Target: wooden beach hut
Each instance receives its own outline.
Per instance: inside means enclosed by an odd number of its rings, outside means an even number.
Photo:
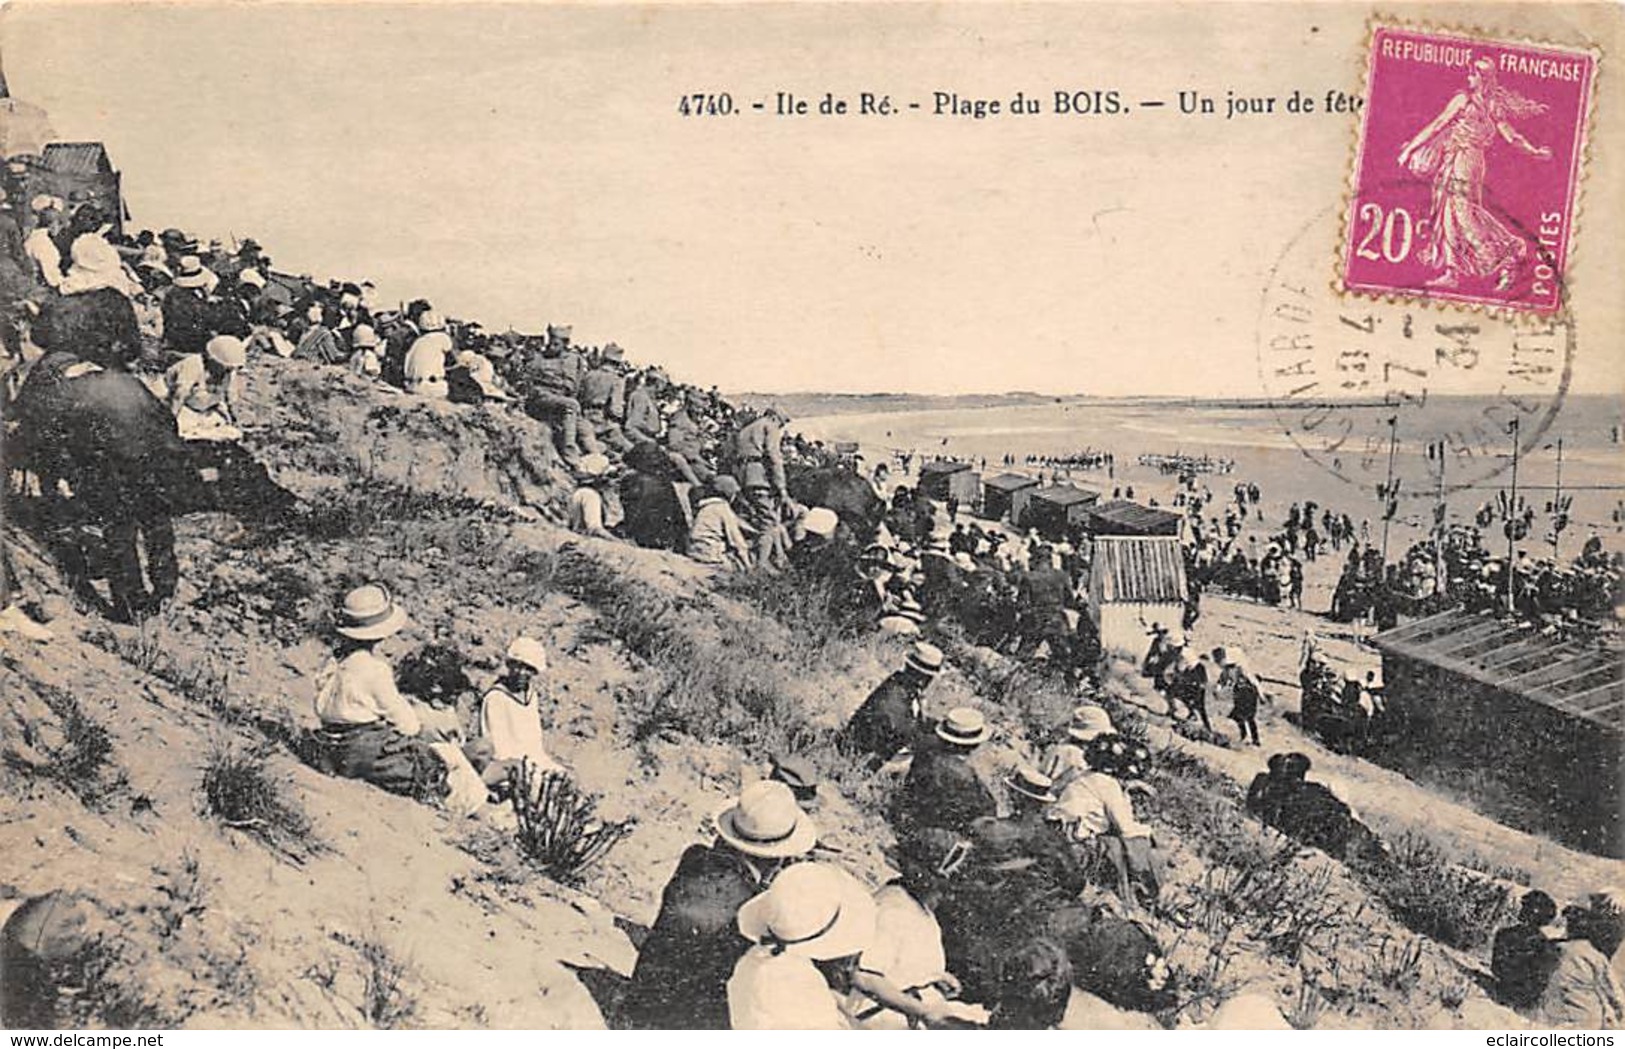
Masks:
[[[986,519],[996,521],[1007,518],[1013,525],[1020,522],[1027,508],[1031,495],[1038,487],[1037,479],[1014,473],[1004,473],[985,479],[983,485],[981,516]]]
[[[981,483],[979,475],[968,463],[945,460],[934,460],[921,465],[919,487],[920,491],[929,498],[940,501],[947,501],[951,499],[968,508],[976,505],[980,499]]]
[[[1105,651],[1121,651],[1138,660],[1147,649],[1149,624],[1158,622],[1173,628],[1181,623],[1186,595],[1186,580],[1183,555],[1177,537],[1098,536],[1093,539],[1089,586],[1090,598],[1089,611]]]
[[[1175,512],[1145,506],[1131,501],[1116,500],[1091,507],[1088,513],[1090,532],[1097,536],[1179,536],[1183,517]]]
[[[1089,508],[1099,500],[1099,493],[1070,485],[1062,484],[1033,490],[1030,495],[1025,517],[1018,525],[1035,529],[1046,538],[1058,541],[1077,528],[1087,525]]]
[[[1620,802],[1622,754],[1625,750],[1625,647],[1617,640],[1559,636],[1502,616],[1456,609],[1417,620],[1378,635],[1373,642],[1382,654],[1388,704],[1400,727],[1398,761],[1425,777],[1446,769],[1493,784],[1495,817],[1554,835],[1589,852],[1618,857],[1625,854]]]
[[[53,195],[69,202],[95,201],[116,235],[122,233],[126,212],[121,192],[121,175],[113,167],[105,146],[99,142],[53,142],[45,145],[39,157],[21,157],[25,170],[20,180],[20,193],[25,201],[39,194]]]

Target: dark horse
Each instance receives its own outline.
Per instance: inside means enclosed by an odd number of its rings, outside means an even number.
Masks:
[[[294,501],[242,447],[230,442],[186,442],[178,433],[173,415],[139,380],[125,371],[88,364],[74,354],[54,353],[38,362],[19,391],[6,437],[5,456],[9,466],[28,470],[39,476],[42,500],[38,519],[76,595],[115,619],[126,621],[154,611],[173,596],[180,575],[174,549],[173,517],[189,513],[219,511],[269,520],[290,514]],[[104,604],[90,583],[95,578],[106,577],[112,602]]]

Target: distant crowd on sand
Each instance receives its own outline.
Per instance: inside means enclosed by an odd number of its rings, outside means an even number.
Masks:
[[[777,573],[788,586],[823,587],[838,620],[899,637],[903,664],[858,703],[838,742],[855,766],[896,785],[887,805],[896,878],[874,889],[823,848],[830,791],[803,755],[784,754],[715,816],[715,839],[689,847],[666,885],[620,1009],[620,1022],[643,1027],[1069,1027],[1085,1022],[1085,992],[1126,1010],[1161,1011],[1176,993],[1151,925],[1168,914],[1158,828],[1137,814],[1152,756],[1140,731],[1114,723],[1101,691],[1103,649],[1086,604],[1091,538],[1082,528],[1046,536],[964,517],[907,482],[911,457],[871,467],[786,432],[783,412],[747,410],[632,361],[617,344],[579,348],[564,324],[539,334],[489,333],[418,300],[394,311],[376,307],[365,284],[285,278],[255,243],[204,245],[178,230],[115,237],[98,205],[37,198],[0,220],[9,395],[18,398],[6,438],[27,450],[31,477],[13,469],[6,495],[44,504],[36,517],[79,595],[90,596],[96,565],[107,577],[110,617],[135,621],[173,598],[179,575],[170,518],[199,503],[186,494],[252,467],[236,412],[242,371],[303,357],[405,397],[524,414],[547,425],[560,466],[575,476],[565,514],[582,537],[673,551],[718,571]],[[495,818],[520,769],[571,774],[549,749],[548,641],[527,635],[506,639],[503,668],[470,705],[403,692],[386,644],[409,628],[409,614],[380,579],[333,596],[330,658],[315,680],[299,756],[316,768],[467,815]],[[1262,517],[1257,486],[1239,487],[1221,522],[1199,466],[1184,462],[1174,503],[1183,511],[1189,590],[1180,624],[1150,623],[1141,671],[1168,700],[1168,716],[1213,731],[1209,712],[1230,717],[1242,742],[1262,747],[1256,714],[1270,698],[1238,645],[1198,652],[1186,642],[1207,585],[1251,590],[1259,600],[1294,602],[1293,564],[1331,548],[1370,575],[1369,530],[1300,506],[1259,554],[1233,522]],[[927,718],[925,695],[946,664],[939,640],[953,634],[1016,659],[1044,665],[1078,700],[1067,724],[990,780],[972,758],[998,732],[1000,713],[966,706]],[[1307,757],[1275,753],[1247,795],[1256,818],[1339,860],[1381,862],[1385,850],[1346,803],[1307,777]],[[1533,1006],[1553,1024],[1617,1017],[1618,893],[1603,893],[1570,928]],[[1218,1009],[1213,1026],[1286,1026],[1269,1001],[1245,994]],[[50,631],[27,612],[7,561],[2,630],[47,642]],[[1516,959],[1550,954],[1527,930],[1507,940]],[[1619,571],[1600,551],[1587,553],[1594,570]],[[1567,972],[1596,974],[1591,996]],[[1599,968],[1578,941],[1613,959]]]

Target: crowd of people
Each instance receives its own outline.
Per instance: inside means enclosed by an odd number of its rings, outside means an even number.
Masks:
[[[309,359],[422,400],[485,404],[546,423],[561,467],[576,479],[566,505],[571,528],[587,536],[674,551],[721,570],[777,572],[830,590],[833,608],[854,623],[911,639],[906,664],[865,698],[841,733],[839,747],[873,776],[902,773],[888,808],[897,878],[873,892],[818,844],[818,785],[805,760],[786,754],[715,817],[716,840],[689,848],[666,887],[622,1004],[631,1027],[1063,1027],[1077,987],[1131,1010],[1168,1005],[1167,967],[1142,919],[1160,906],[1164,881],[1155,828],[1135,815],[1151,755],[1094,703],[1081,703],[1042,757],[989,782],[972,758],[995,732],[982,711],[965,706],[928,719],[922,698],[943,667],[942,651],[922,637],[946,629],[1018,659],[1043,659],[1084,697],[1103,653],[1082,596],[1090,562],[1084,534],[1046,538],[958,520],[953,507],[883,473],[861,476],[823,446],[786,433],[784,412],[742,409],[652,367],[634,367],[620,346],[577,347],[566,324],[532,336],[448,319],[425,300],[380,309],[368,284],[286,277],[256,243],[203,245],[177,229],[120,237],[98,203],[32,199],[15,238],[6,237],[8,396],[31,381],[64,391],[102,375],[138,381],[187,451],[184,484],[203,484],[242,437],[238,409],[243,369]],[[402,631],[408,614],[381,582],[349,589],[332,609],[332,655],[316,680],[300,756],[315,768],[470,815],[503,798],[521,767],[569,775],[546,746],[547,648],[538,638],[510,638],[502,670],[470,713],[445,700],[405,695],[378,645]],[[1171,455],[1151,464],[1181,475],[1190,591],[1180,629],[1155,624],[1141,671],[1167,699],[1169,714],[1212,728],[1209,711],[1226,704],[1243,743],[1259,746],[1260,682],[1234,644],[1199,653],[1186,643],[1204,585],[1237,589],[1270,603],[1302,604],[1302,563],[1331,546],[1369,575],[1371,547],[1348,519],[1299,505],[1259,556],[1239,538],[1249,514],[1262,520],[1257,486],[1238,486],[1221,524],[1197,475],[1229,471],[1228,461]],[[120,485],[121,506],[96,505],[116,617],[137,619],[173,595],[178,571],[164,506],[148,512],[151,494]],[[1305,781],[1306,757],[1276,755],[1248,797],[1258,818],[1339,857],[1363,840],[1357,815]],[[48,641],[49,631],[24,612],[8,561],[0,560],[7,601],[0,628]],[[71,505],[93,502],[96,488],[65,469],[32,494]],[[1618,563],[1589,548],[1578,571],[1618,578]],[[1380,687],[1338,699],[1373,704]]]

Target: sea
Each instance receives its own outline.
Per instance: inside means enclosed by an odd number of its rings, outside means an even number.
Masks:
[[[1389,526],[1398,541],[1414,541],[1427,533],[1441,502],[1451,522],[1471,522],[1486,504],[1499,510],[1512,500],[1512,438],[1483,420],[1500,419],[1488,398],[1437,398],[1399,413],[1382,405],[1340,408],[1366,442],[1364,470],[1351,442],[1347,460],[1320,452],[1267,403],[1064,398],[1033,404],[811,415],[793,420],[791,428],[814,440],[858,442],[868,465],[901,452],[968,460],[989,475],[1003,471],[1006,454],[1017,458],[1016,472],[1051,474],[1050,467],[1025,464],[1026,457],[1104,451],[1114,454],[1112,470],[1060,469],[1057,479],[1102,493],[1170,505],[1175,480],[1139,460],[1142,455],[1208,456],[1234,463],[1233,472],[1204,475],[1220,506],[1238,482],[1258,483],[1266,513],[1284,516],[1289,503],[1310,500],[1381,531],[1390,447],[1398,494]],[[1543,428],[1527,422],[1518,437],[1516,505],[1535,512],[1527,539],[1518,544],[1533,556],[1571,557],[1593,533],[1618,550],[1625,527],[1625,403],[1616,396],[1570,395]],[[1488,434],[1471,457],[1453,453],[1445,458],[1442,499],[1439,458],[1428,451],[1443,435],[1467,432],[1475,425]],[[1552,543],[1552,521],[1565,504],[1568,523]],[[1498,518],[1493,545],[1505,541]]]

